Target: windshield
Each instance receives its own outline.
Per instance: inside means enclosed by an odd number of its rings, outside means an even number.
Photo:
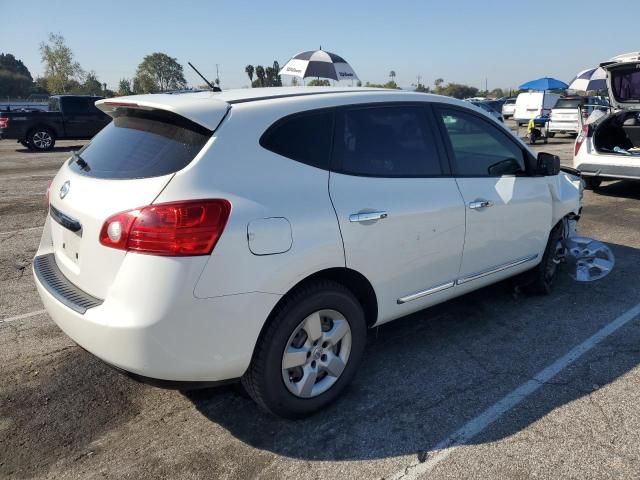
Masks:
[[[611,69],[611,88],[613,96],[617,101],[624,102],[640,102],[640,71],[636,67],[636,63],[631,66],[626,68]]]
[[[96,178],[127,179],[156,177],[176,172],[190,163],[200,151],[211,136],[212,132],[178,115],[160,110],[148,111],[132,109],[125,109],[116,113],[112,122],[97,135],[68,162],[72,170],[83,175]]]

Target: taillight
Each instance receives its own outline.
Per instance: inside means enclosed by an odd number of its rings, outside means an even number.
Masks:
[[[0,118],[0,128],[8,128],[9,126],[9,118],[5,117],[4,118]]]
[[[174,256],[210,255],[225,227],[231,210],[230,202],[223,199],[213,199],[176,202],[152,205],[116,214],[106,220],[102,227],[99,238],[100,244],[113,248],[155,255]]]
[[[582,130],[576,139],[576,140],[574,148],[574,156],[577,156],[583,142],[589,137],[590,133],[590,126],[588,125],[583,125]]]

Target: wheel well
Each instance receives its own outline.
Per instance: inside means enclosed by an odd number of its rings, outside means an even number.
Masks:
[[[33,126],[28,129],[25,136],[25,140],[28,140],[29,137],[34,130],[40,129],[44,129],[50,131],[53,135],[55,139],[58,136],[56,130],[53,128],[45,124],[38,124]]]
[[[339,283],[352,292],[363,308],[367,325],[371,326],[376,322],[378,314],[378,304],[375,292],[369,281],[361,274],[357,271],[341,267],[322,270],[305,278],[299,282],[282,297],[273,309],[265,325],[269,323],[271,316],[286,299],[289,295],[311,283],[321,280],[330,280]]]

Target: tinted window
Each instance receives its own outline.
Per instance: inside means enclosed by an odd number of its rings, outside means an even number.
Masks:
[[[190,163],[211,136],[211,132],[177,115],[160,111],[140,111],[126,109],[115,115],[113,121],[97,134],[79,153],[84,163],[72,158],[69,163],[72,169],[81,174],[97,178],[128,179],[160,176],[176,172]]]
[[[621,68],[611,70],[611,89],[615,99],[622,102],[630,101],[631,102],[636,102],[640,101],[640,70],[638,70],[634,64],[631,67]]]
[[[49,99],[48,108],[49,111],[60,111],[60,103],[59,98],[55,97],[57,98],[51,98]]]
[[[260,143],[263,147],[275,153],[312,166],[328,170],[333,124],[333,114],[331,110],[322,112],[298,114],[284,119],[273,125],[261,138]]]
[[[441,109],[440,114],[449,137],[455,158],[456,175],[467,176],[497,176],[517,173],[524,170],[524,156],[521,148],[503,132],[486,121],[474,115],[457,110]]]
[[[585,98],[575,98],[571,99],[567,98],[560,98],[557,102],[554,108],[559,109],[576,109],[583,105],[587,99]]]
[[[424,108],[416,106],[390,106],[339,110],[336,115],[336,126],[334,142],[334,164],[336,169],[344,173],[357,175],[395,177],[430,176],[442,174],[433,132],[427,127]]]

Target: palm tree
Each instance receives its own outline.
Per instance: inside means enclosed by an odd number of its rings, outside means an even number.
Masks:
[[[245,68],[245,72],[246,72],[250,80],[250,84],[252,84],[254,71],[254,67],[251,65],[247,65]]]
[[[255,74],[259,81],[260,85],[260,86],[264,87],[265,83],[264,84],[265,74],[265,70],[263,66],[259,65],[255,67]]]
[[[389,74],[389,76],[391,79],[391,81],[395,82],[396,72],[393,70],[391,70]]]

